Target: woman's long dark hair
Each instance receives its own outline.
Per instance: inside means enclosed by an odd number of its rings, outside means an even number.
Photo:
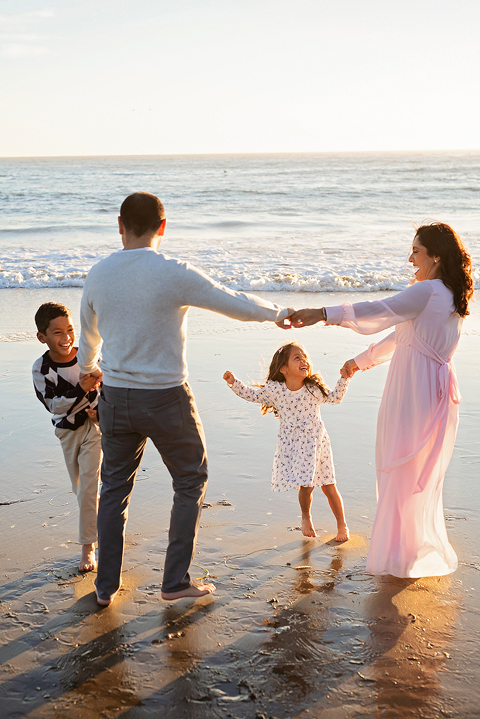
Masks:
[[[292,351],[296,348],[300,349],[308,356],[304,348],[299,344],[295,342],[290,342],[280,347],[275,353],[271,361],[266,381],[286,382],[285,377],[280,370],[287,365]],[[311,393],[314,394],[309,387],[318,387],[324,397],[328,397],[328,391],[320,374],[311,374],[304,378],[304,384]],[[265,415],[268,411],[272,411],[277,418],[278,416],[276,409],[266,404],[261,406],[261,413]]]
[[[431,223],[419,227],[416,232],[416,237],[425,248],[430,257],[436,256],[440,257],[440,278],[453,294],[455,308],[460,317],[469,315],[468,304],[473,294],[472,266],[470,256],[466,251],[461,240],[451,227],[442,223]]]

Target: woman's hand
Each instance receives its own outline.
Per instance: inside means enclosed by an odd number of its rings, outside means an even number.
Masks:
[[[347,360],[341,369],[340,372],[341,377],[347,379],[351,378],[355,372],[359,371],[359,368],[354,359],[349,359],[351,360]]]
[[[297,311],[290,315],[288,319],[290,320],[291,326],[297,328],[314,325],[320,321],[326,321],[326,314],[324,308],[313,308],[311,309],[302,309]]]
[[[235,377],[233,373],[229,371],[226,371],[223,376],[223,378],[231,388],[236,378]]]

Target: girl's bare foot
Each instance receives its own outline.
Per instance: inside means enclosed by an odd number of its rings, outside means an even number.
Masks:
[[[339,542],[344,542],[348,540],[349,538],[349,530],[347,524],[337,527],[337,532],[336,541]]]
[[[80,572],[87,572],[95,570],[97,565],[96,562],[95,549],[94,544],[83,544],[82,547],[82,553],[80,562],[78,567]]]
[[[215,585],[211,583],[206,584],[198,582],[193,582],[190,586],[177,592],[161,592],[161,595],[164,600],[174,600],[185,597],[200,597],[214,592],[216,589]]]
[[[306,516],[306,517],[302,516],[302,534],[307,537],[316,537],[317,535],[310,515]]]

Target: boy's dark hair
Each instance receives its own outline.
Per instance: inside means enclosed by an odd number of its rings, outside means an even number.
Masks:
[[[161,223],[165,218],[165,213],[163,204],[155,195],[144,192],[137,192],[127,197],[123,202],[120,209],[120,216],[127,231],[133,233],[136,237],[140,237],[149,231],[157,231]]]
[[[71,311],[64,305],[59,303],[49,302],[41,305],[35,315],[35,321],[38,332],[45,334],[49,324],[52,320],[60,316],[64,316],[66,317],[71,316]]]

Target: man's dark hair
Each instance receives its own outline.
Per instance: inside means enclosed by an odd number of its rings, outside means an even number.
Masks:
[[[71,312],[64,304],[49,302],[41,305],[35,315],[35,321],[37,329],[40,333],[45,334],[48,328],[49,323],[54,319],[60,316],[71,317]]]
[[[165,212],[162,202],[155,195],[144,192],[137,192],[127,197],[122,204],[120,210],[120,216],[127,231],[133,233],[136,237],[140,237],[149,231],[156,232],[162,222],[165,218]]]

